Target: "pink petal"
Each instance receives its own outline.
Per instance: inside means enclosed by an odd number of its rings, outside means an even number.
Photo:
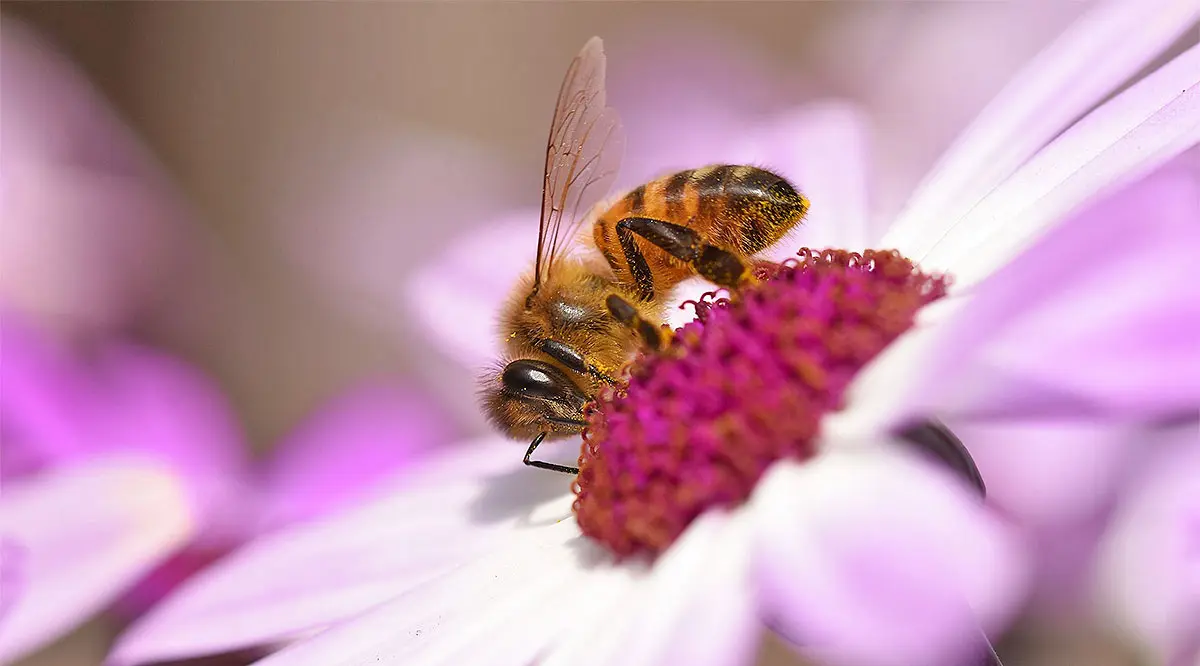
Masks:
[[[980,633],[1001,629],[1023,596],[1025,568],[1016,542],[997,519],[981,507],[971,491],[946,472],[886,449],[830,452],[807,464],[780,463],[767,475],[752,498],[759,583],[767,620],[808,652],[833,663],[874,664],[949,664],[981,649]]]
[[[277,447],[261,481],[264,530],[331,514],[371,496],[378,488],[412,462],[423,451],[450,440],[449,420],[441,415],[439,406],[429,398],[405,385],[390,381],[374,381],[361,384],[335,398],[307,418]]]
[[[195,511],[182,484],[165,468],[134,459],[116,458],[45,473],[20,481],[7,483],[0,501],[0,532],[15,543],[22,554],[18,561],[20,595],[4,615],[0,640],[0,661],[10,662],[63,634],[110,603],[124,589],[190,539],[197,527]]]
[[[920,260],[925,268],[954,270],[957,289],[967,288],[996,270],[1037,237],[1043,229],[1055,223],[1089,200],[1137,180],[1200,142],[1200,44],[1183,53],[1087,115],[1051,143],[951,227]]]
[[[532,269],[536,254],[538,213],[535,209],[515,212],[459,238],[444,252],[415,272],[404,286],[413,313],[433,347],[471,368],[479,368],[499,357],[497,318],[500,307],[511,294],[520,276]]]
[[[589,582],[580,557],[578,527],[572,522],[562,522],[510,541],[510,545],[411,590],[390,602],[332,628],[307,641],[293,645],[260,662],[261,666],[367,664],[419,666],[474,664],[493,666],[523,666],[534,660],[547,643],[569,632],[572,618],[560,605],[577,592],[586,590]]]
[[[1141,3],[1103,3],[1097,5],[1026,66],[961,135],[919,187],[884,239],[884,246],[897,247],[911,256],[920,257],[977,202],[1073,121],[1171,45],[1200,15],[1200,6],[1190,0],[1155,0]]]
[[[1175,430],[1175,446],[1160,456],[1123,503],[1105,541],[1100,562],[1101,587],[1108,614],[1147,651],[1148,662],[1177,666],[1188,666],[1200,658],[1200,448],[1196,437],[1197,425],[1195,421]]]
[[[989,503],[999,507],[1023,524],[1052,529],[1091,520],[1106,508],[1127,480],[1129,470],[1141,454],[1142,441],[1130,431],[1104,422],[1029,419],[1018,421],[978,422],[969,420],[946,423],[970,451],[987,485]]]
[[[507,534],[515,538],[539,525],[570,516],[569,481],[552,474],[532,475],[520,464],[521,446],[509,441],[491,440],[477,444],[464,444],[409,469],[379,492],[381,498],[347,513],[265,536],[198,575],[124,634],[113,652],[113,665],[148,663],[217,653],[289,639],[352,616],[404,592],[491,549]],[[530,508],[545,505],[544,516]]]
[[[1161,172],[1100,201],[1068,220],[974,291],[965,306],[942,324],[935,354],[925,355],[925,365],[905,397],[955,419],[1077,419],[1084,418],[1156,420],[1195,409],[1200,391],[1200,359],[1194,333],[1200,329],[1200,289],[1193,278],[1194,249],[1200,241],[1200,190],[1188,159],[1181,159]]]

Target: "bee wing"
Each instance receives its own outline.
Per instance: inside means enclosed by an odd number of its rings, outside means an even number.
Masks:
[[[559,92],[547,146],[535,278],[535,290],[546,277],[551,266],[560,255],[560,242],[569,242],[589,209],[607,193],[617,172],[624,150],[624,132],[616,110],[606,106],[605,75],[606,62],[601,38],[593,36],[571,62]]]

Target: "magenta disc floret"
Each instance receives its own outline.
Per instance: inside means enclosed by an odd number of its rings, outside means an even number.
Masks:
[[[918,309],[946,294],[946,278],[924,274],[896,251],[802,250],[798,260],[760,266],[757,280],[729,299],[709,294],[696,304],[697,319],[678,330],[663,353],[642,355],[629,364],[627,388],[601,394],[591,406],[581,454],[574,509],[582,532],[621,557],[645,552],[654,556],[669,546],[698,515],[712,507],[734,507],[745,501],[769,465],[782,458],[802,460],[813,456],[822,416],[840,408],[844,390],[863,366],[912,325]]]

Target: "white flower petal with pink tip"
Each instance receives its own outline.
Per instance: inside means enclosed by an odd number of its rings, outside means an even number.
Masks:
[[[898,247],[915,258],[923,256],[964,214],[1072,122],[1165,49],[1200,18],[1200,3],[1193,0],[1151,0],[1143,2],[1115,2],[1098,3],[1023,69],[959,137],[926,178],[891,227],[883,244]]]
[[[958,657],[984,650],[983,633],[1002,625],[1022,592],[1026,573],[1018,546],[1004,526],[984,509],[970,489],[944,472],[904,456],[881,451],[830,452],[807,464],[778,463],[761,482],[752,500],[756,562],[764,612],[778,630],[811,654],[838,664],[893,665],[919,663],[950,664]]]
[[[197,525],[186,491],[169,471],[141,460],[130,462],[115,457],[6,483],[0,502],[0,532],[13,547],[5,553],[13,567],[13,579],[5,586],[15,585],[18,594],[9,602],[0,623],[0,663],[10,663],[53,639],[114,600],[116,596],[191,538]]]

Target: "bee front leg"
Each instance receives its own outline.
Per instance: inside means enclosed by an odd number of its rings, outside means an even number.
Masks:
[[[735,254],[704,242],[700,235],[690,228],[665,221],[642,217],[629,217],[619,221],[616,226],[619,234],[637,234],[678,259],[690,263],[699,275],[720,286],[732,290],[754,279],[750,267]]]
[[[544,432],[538,435],[530,444],[524,456],[523,461],[525,465],[541,469],[575,475],[579,474],[579,469],[577,468],[541,461],[531,460],[532,455],[548,434]]]
[[[586,374],[614,386],[620,385],[616,380],[593,365],[587,362],[581,353],[570,346],[556,340],[544,340],[537,345],[539,350],[558,361],[571,370],[582,374]]]

